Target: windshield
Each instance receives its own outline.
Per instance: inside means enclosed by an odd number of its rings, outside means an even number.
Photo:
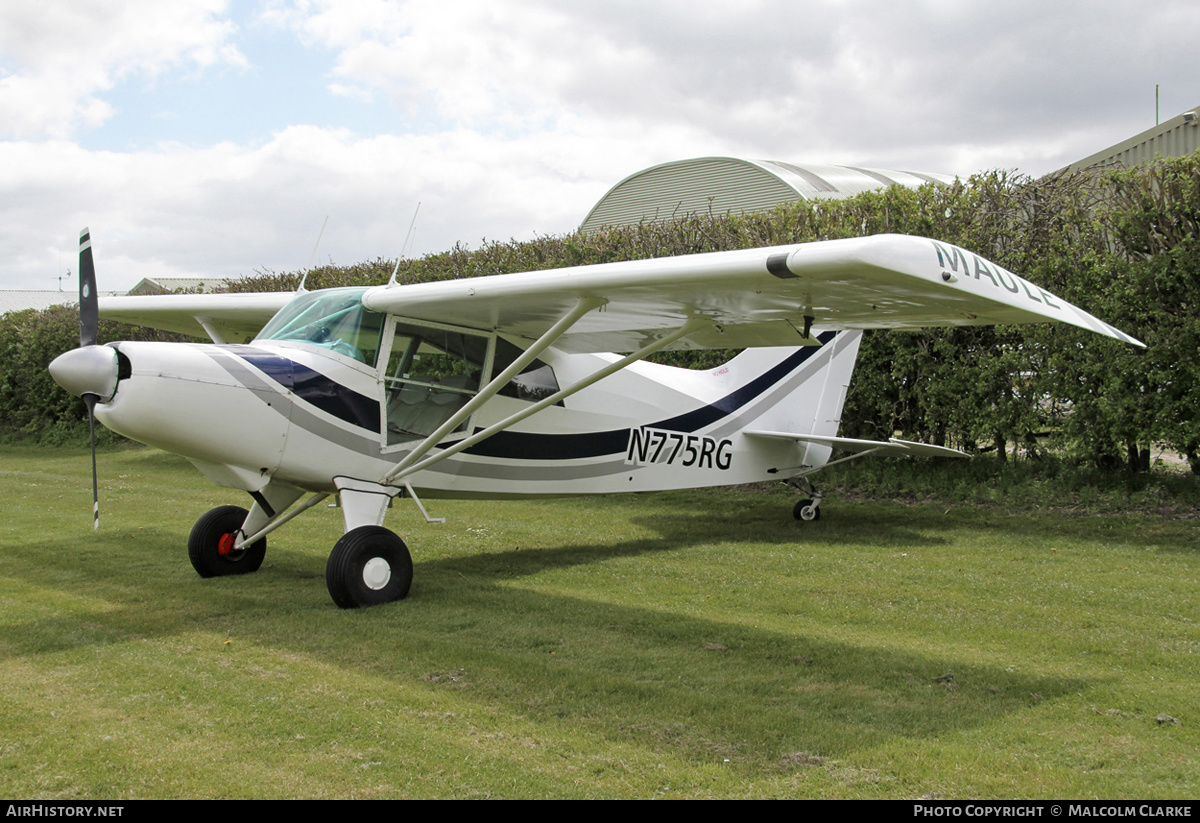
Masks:
[[[256,339],[301,342],[327,349],[355,359],[373,367],[376,362],[385,315],[365,310],[360,302],[366,287],[354,287],[323,290],[302,294],[291,301],[265,326]]]

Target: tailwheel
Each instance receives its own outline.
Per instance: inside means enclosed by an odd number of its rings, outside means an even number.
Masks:
[[[247,510],[232,505],[214,508],[198,519],[189,536],[188,545],[189,558],[196,572],[203,578],[251,573],[259,569],[264,559],[266,550],[266,538],[261,538],[253,544],[239,549],[235,548],[235,542],[248,515]]]
[[[816,521],[820,519],[820,513],[819,502],[812,499],[802,499],[796,503],[793,509],[793,515],[796,520],[807,522]]]
[[[413,575],[412,561],[406,545],[396,534],[381,526],[368,525],[351,529],[336,543],[328,559],[326,573],[327,587],[334,602],[342,609],[383,604],[405,598],[409,592]]]
[[[796,502],[792,512],[794,519],[804,522],[813,522],[819,520],[821,515],[820,510],[823,495],[805,475],[786,480],[788,485],[809,496]]]

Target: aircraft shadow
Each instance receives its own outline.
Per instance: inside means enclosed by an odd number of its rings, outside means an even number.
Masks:
[[[312,562],[284,562],[249,577],[202,581],[192,578],[181,555],[161,559],[162,535],[138,534],[119,548],[130,553],[130,576],[111,571],[89,577],[90,595],[109,604],[8,625],[0,642],[0,659],[38,656],[69,649],[165,638],[215,625],[244,641],[318,661],[350,682],[364,677],[409,688],[415,680],[429,689],[454,688],[460,698],[552,724],[569,721],[608,734],[615,724],[629,742],[698,759],[738,757],[785,763],[795,754],[816,751],[823,757],[841,758],[896,738],[928,738],[986,724],[1037,702],[1089,690],[1095,682],[1027,672],[1025,666],[981,665],[947,636],[946,653],[918,653],[836,639],[836,627],[806,628],[806,621],[779,615],[731,619],[728,613],[705,614],[702,598],[690,614],[674,605],[616,603],[591,592],[534,591],[512,583],[541,572],[686,549],[700,542],[738,541],[745,518],[680,511],[663,515],[660,508],[650,521],[656,537],[474,554],[417,563],[417,584],[409,601],[353,612],[339,612],[329,603]],[[39,565],[15,572],[66,602],[82,564],[72,545],[50,540],[22,551]],[[888,541],[943,542],[893,514],[866,516],[852,526]],[[782,522],[774,542],[784,544],[802,541],[806,550],[838,542],[807,525]],[[285,600],[299,584],[313,589],[311,601]],[[744,711],[748,701],[771,710]],[[177,597],[180,585],[191,587],[188,598]],[[345,642],[348,623],[356,640]]]
[[[773,513],[771,529],[756,531],[748,538],[746,521],[734,517],[722,518],[693,510],[628,518],[628,522],[656,532],[656,537],[619,543],[604,540],[551,547],[490,551],[422,563],[416,559],[422,570],[441,569],[462,574],[479,573],[517,577],[534,574],[553,568],[562,568],[609,561],[617,558],[673,552],[689,546],[729,543],[743,544],[749,541],[771,545],[795,546],[797,550],[811,551],[815,547],[834,548],[845,544],[852,534],[857,541],[868,535],[872,542],[908,547],[945,545],[948,540],[935,534],[911,528],[891,518],[859,518],[851,528],[823,529],[820,524],[802,524],[792,521],[788,510],[783,508]]]

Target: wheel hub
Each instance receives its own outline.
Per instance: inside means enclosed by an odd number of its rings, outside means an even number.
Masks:
[[[218,542],[218,554],[227,557],[235,552],[236,533],[227,533],[222,535]]]
[[[385,587],[391,579],[391,566],[383,557],[373,557],[363,566],[363,580],[366,586],[373,590],[379,590]]]

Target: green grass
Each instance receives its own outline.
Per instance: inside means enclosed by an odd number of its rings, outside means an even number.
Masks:
[[[837,496],[861,499],[894,499],[901,502],[962,503],[1017,511],[1052,511],[1073,516],[1104,513],[1138,513],[1194,520],[1200,513],[1200,477],[1184,470],[1179,464],[1158,463],[1154,472],[1103,471],[1049,454],[1040,459],[1000,462],[992,456],[980,456],[970,460],[954,459],[936,461],[902,460],[864,460],[836,466],[817,477],[836,490]]]
[[[1192,798],[1200,794],[1200,586],[1200,524],[1183,516],[1113,513],[1122,492],[1101,490],[1089,515],[998,501],[906,503],[828,498],[819,523],[795,523],[788,494],[753,489],[529,502],[428,501],[447,525],[424,524],[410,504],[399,503],[387,520],[413,551],[417,575],[409,599],[389,606],[343,613],[331,604],[323,580],[326,555],[341,532],[340,512],[320,506],[272,535],[264,569],[245,578],[199,579],[185,557],[190,524],[209,507],[238,500],[238,493],[214,488],[180,459],[145,449],[101,454],[102,525],[91,532],[89,463],[84,452],[0,449],[0,490],[7,505],[0,541],[0,796],[39,798],[252,797],[1009,797]]]

